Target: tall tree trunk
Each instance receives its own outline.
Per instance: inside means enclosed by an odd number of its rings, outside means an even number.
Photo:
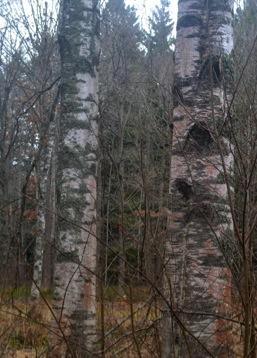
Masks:
[[[38,298],[40,295],[40,288],[44,291],[49,291],[53,289],[53,273],[55,248],[54,248],[56,232],[56,207],[57,165],[57,157],[59,141],[59,115],[57,115],[57,110],[60,94],[60,89],[58,89],[51,109],[50,116],[46,123],[42,126],[41,139],[41,154],[38,165],[38,209],[37,236],[35,241],[34,254],[33,280],[32,284],[31,293],[34,298]]]
[[[51,157],[51,161],[49,170],[47,187],[46,200],[46,211],[45,215],[46,219],[45,225],[44,244],[43,248],[42,267],[42,276],[41,287],[44,291],[48,291],[52,290],[53,286],[53,278],[54,260],[55,248],[56,226],[56,184],[57,179],[56,174],[56,148],[54,148]]]
[[[168,299],[172,301],[172,306],[180,315],[185,327],[175,325],[176,335],[172,344],[172,315],[167,315],[163,357],[173,357],[179,345],[182,349],[177,353],[179,357],[188,355],[199,358],[208,356],[207,351],[199,345],[196,339],[190,337],[189,331],[202,342],[215,358],[227,352],[226,332],[227,326],[224,321],[216,319],[216,314],[224,314],[230,299],[229,271],[226,266],[222,250],[232,236],[232,225],[229,210],[230,185],[228,180],[233,158],[229,141],[222,136],[222,130],[218,130],[218,125],[224,121],[226,109],[224,83],[223,58],[230,54],[233,45],[232,32],[232,21],[233,1],[210,1],[198,0],[187,1],[179,0],[175,65],[177,104],[174,110],[171,176],[171,186],[173,211],[171,227],[172,235],[166,246],[167,260],[166,275],[170,284],[166,285]]]
[[[58,352],[58,356],[91,357],[96,330],[96,204],[98,132],[98,98],[97,93],[98,85],[99,41],[99,15],[98,0],[63,0],[61,5],[61,19],[59,40],[60,46],[62,79],[61,100],[61,118],[60,125],[62,142],[59,157],[59,165],[62,176],[62,183],[60,197],[59,246],[57,250],[54,279],[55,293],[55,307],[58,318],[64,331],[69,338],[64,341],[68,347],[62,353]]]

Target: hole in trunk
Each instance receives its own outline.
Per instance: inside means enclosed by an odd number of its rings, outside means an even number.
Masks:
[[[185,180],[181,178],[177,178],[175,182],[175,186],[178,191],[183,197],[187,202],[193,194],[192,186]]]
[[[213,141],[212,137],[209,130],[207,129],[206,124],[207,123],[202,122],[198,122],[193,125],[190,129],[187,136],[185,145],[186,149],[190,149],[193,147],[199,150],[205,149],[209,149],[209,148]]]

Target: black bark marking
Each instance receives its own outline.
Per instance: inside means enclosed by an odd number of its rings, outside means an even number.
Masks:
[[[173,87],[172,92],[174,96],[174,105],[177,106],[179,104],[184,103],[183,93],[180,88],[178,84],[177,86],[176,82]]]
[[[198,17],[194,15],[185,15],[178,20],[177,25],[177,31],[182,28],[190,27],[195,26],[199,26],[200,28],[203,24],[201,18]]]
[[[222,79],[221,61],[219,57],[217,56],[212,56],[214,57],[209,57],[205,60],[203,64],[200,72],[199,79],[202,81],[206,81],[210,84],[210,74],[212,77],[214,86],[215,85],[217,85],[221,83]]]

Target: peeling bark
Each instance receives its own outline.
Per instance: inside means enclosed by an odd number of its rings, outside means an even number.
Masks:
[[[228,349],[226,337],[228,326],[215,318],[215,314],[225,314],[230,298],[230,275],[226,266],[222,251],[232,233],[232,223],[228,198],[230,187],[223,172],[230,174],[233,163],[232,146],[219,132],[217,124],[225,119],[226,105],[224,98],[224,73],[222,63],[225,56],[229,55],[233,47],[232,26],[233,1],[203,0],[179,0],[179,7],[175,61],[176,85],[182,94],[174,111],[173,126],[173,140],[171,174],[171,187],[173,211],[173,220],[171,224],[172,237],[166,246],[167,260],[166,273],[172,288],[172,294],[167,284],[167,297],[172,297],[173,309],[184,312],[181,317],[186,326],[211,352],[216,357],[221,357]],[[189,350],[192,357],[198,358],[207,356],[195,340],[185,339],[185,333],[175,325],[175,337],[173,343],[171,334],[166,334],[163,357],[172,357],[176,349],[179,357],[186,356]],[[172,321],[167,318],[166,328],[172,333]],[[222,334],[225,337],[221,344],[220,339]],[[229,88],[225,95],[229,96]]]

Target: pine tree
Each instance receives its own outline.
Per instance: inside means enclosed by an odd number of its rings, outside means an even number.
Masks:
[[[108,80],[112,77],[112,82],[115,86],[119,86],[127,82],[128,78],[129,68],[136,63],[140,52],[138,45],[142,39],[142,33],[140,30],[135,8],[130,6],[126,6],[124,0],[109,0],[106,5],[103,12],[102,31],[102,67],[106,73],[102,77],[102,81]],[[105,67],[106,64],[109,68]]]
[[[169,9],[170,5],[170,0],[161,0],[160,5],[156,7],[152,14],[153,15],[149,18],[150,28],[150,34],[148,35],[149,39],[149,51],[155,51],[163,53],[171,50],[171,46],[174,42],[172,35],[173,23],[170,17]]]

